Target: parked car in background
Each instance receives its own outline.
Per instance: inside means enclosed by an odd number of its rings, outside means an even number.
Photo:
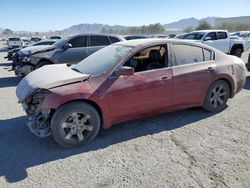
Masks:
[[[21,38],[19,37],[10,37],[9,39],[8,37],[7,45],[11,48],[15,48],[24,46],[24,44]]]
[[[248,42],[249,47],[250,45],[250,31],[240,31],[239,33],[239,37],[240,37]]]
[[[43,39],[39,37],[31,37],[29,44],[32,45],[32,44],[37,42]]]
[[[47,45],[51,45],[57,41],[55,40],[51,40],[47,39],[49,40],[42,40],[32,44],[29,44],[28,47],[32,46]],[[14,54],[15,54],[19,51],[23,49],[24,48],[15,48],[13,49],[12,49],[7,52],[7,56],[5,58],[9,60],[13,60],[13,58]]]
[[[29,39],[26,37],[22,37],[21,39],[23,43],[23,47],[27,47],[29,44]]]
[[[125,41],[108,46],[91,55],[77,64],[70,66],[66,64],[45,66],[29,74],[23,78],[17,87],[16,94],[19,101],[28,115],[28,126],[31,132],[40,137],[45,137],[51,134],[56,142],[63,147],[76,147],[88,144],[96,137],[101,127],[105,129],[116,123],[182,109],[201,106],[206,110],[212,112],[222,111],[227,105],[228,98],[232,98],[243,88],[245,81],[245,63],[237,57],[227,55],[216,49],[202,44],[178,40],[160,39],[143,39],[137,40]]]
[[[148,36],[142,35],[130,35],[123,37],[127,40],[131,40],[140,39],[150,38]]]
[[[183,37],[188,33],[180,33],[182,34],[178,34],[173,38],[176,39],[183,39]]]
[[[48,37],[53,40],[57,40],[62,39],[62,36],[58,35],[56,35]]]
[[[16,75],[25,75],[32,71],[41,67],[45,65],[66,63],[70,64],[74,64],[79,62],[95,52],[108,45],[121,41],[126,39],[119,36],[112,35],[106,34],[77,34],[79,35],[70,36],[57,41],[57,42],[50,46],[46,46],[37,48],[35,52],[31,51],[31,52],[25,54],[15,66],[15,71]]]
[[[169,33],[168,38],[175,38],[176,34],[172,34],[174,33],[170,34]]]
[[[249,47],[248,43],[245,40],[241,39],[230,39],[228,32],[225,30],[200,30],[198,31],[194,31],[183,36],[182,39],[195,40],[213,47],[225,53],[233,55],[239,57],[241,57],[242,53],[248,49]]]

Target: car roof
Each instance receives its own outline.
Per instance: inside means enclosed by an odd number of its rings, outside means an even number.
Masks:
[[[149,38],[147,39],[128,40],[115,43],[112,45],[121,45],[135,47],[146,46],[144,47],[158,45],[166,43],[176,43],[180,44],[191,45],[200,47],[208,49],[215,51],[219,51],[218,50],[212,47],[201,43],[194,40],[177,39],[171,38],[173,39],[163,38]]]
[[[83,36],[87,36],[85,35],[90,36],[95,36],[93,35],[98,36],[110,36],[124,38],[120,35],[111,34],[105,33],[80,33],[76,34],[69,35],[66,37],[70,37]]]

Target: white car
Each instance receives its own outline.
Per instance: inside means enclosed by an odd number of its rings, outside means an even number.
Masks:
[[[218,49],[219,50],[223,52],[228,54],[238,56],[236,57],[241,57],[242,53],[248,49],[249,47],[249,45],[247,41],[240,38],[230,38],[229,33],[225,30],[199,30],[187,34],[183,36],[183,39],[195,40]]]
[[[8,38],[8,39],[7,43],[9,47],[14,48],[19,47],[23,47],[24,45],[24,44],[21,38],[17,37],[12,37]]]

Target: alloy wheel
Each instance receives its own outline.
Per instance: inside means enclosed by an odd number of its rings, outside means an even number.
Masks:
[[[210,98],[210,103],[214,106],[212,107],[216,108],[221,105],[222,105],[226,102],[225,100],[227,95],[227,91],[226,90],[223,86],[224,85],[219,85],[217,86],[212,90]]]
[[[93,129],[93,125],[91,123],[91,116],[87,114],[85,114],[74,112],[62,123],[63,135],[65,140],[71,141],[76,141],[80,142],[84,140]]]

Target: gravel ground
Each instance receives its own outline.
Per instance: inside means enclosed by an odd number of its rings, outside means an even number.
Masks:
[[[115,125],[110,130],[103,130],[92,144],[84,148],[68,150],[62,148],[55,144],[51,137],[43,139],[38,138],[30,133],[25,124],[25,115],[15,96],[15,88],[20,79],[8,70],[11,63],[2,58],[7,54],[1,51],[0,56],[0,181],[0,187],[94,187],[224,187],[250,187],[250,97],[250,74],[247,72],[247,82],[242,92],[228,102],[228,108],[223,112],[216,114],[208,113],[199,108],[180,111],[159,116]],[[243,59],[246,61],[249,52],[243,55]]]

